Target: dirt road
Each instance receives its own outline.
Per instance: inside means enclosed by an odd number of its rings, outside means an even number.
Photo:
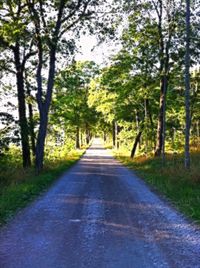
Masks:
[[[90,268],[150,268],[154,267],[195,268],[200,267],[200,231],[189,223],[171,207],[149,190],[147,186],[130,171],[112,158],[108,151],[104,150],[97,140],[81,160],[57,181],[49,191],[17,215],[13,221],[2,229],[0,233],[0,268],[79,268],[85,267]]]

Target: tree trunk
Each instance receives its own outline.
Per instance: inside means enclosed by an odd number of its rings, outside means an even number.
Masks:
[[[157,128],[156,143],[155,156],[160,156],[161,154],[162,147],[163,143],[163,135],[162,137],[163,129],[163,109],[165,98],[163,88],[163,80],[160,82],[162,83],[161,86],[160,105],[159,108],[159,112]]]
[[[77,125],[76,132],[76,149],[80,149],[80,136],[79,138],[80,134],[79,128]]]
[[[36,152],[36,162],[35,160],[36,170],[38,174],[43,168],[44,152],[44,148],[46,136],[48,120],[48,116],[44,109],[44,111],[42,112],[40,112],[40,122],[38,135],[37,139]]]
[[[29,133],[28,124],[26,116],[26,105],[25,101],[24,82],[23,71],[24,71],[23,67],[20,61],[20,53],[19,46],[17,43],[14,49],[14,56],[16,71],[17,90],[18,104],[19,120],[21,139],[22,150],[23,166],[25,168],[31,166],[30,150],[29,141]]]
[[[156,143],[155,156],[161,156],[161,152],[164,157],[165,145],[164,146],[165,137],[165,123],[166,105],[166,97],[168,80],[167,76],[163,76],[161,80],[161,85],[160,100],[159,115],[158,119],[157,132]]]
[[[31,103],[28,103],[29,119],[29,132],[31,140],[31,143],[32,153],[34,157],[36,154],[36,144],[35,142],[36,138],[34,130],[34,126],[33,113],[33,108]],[[27,94],[30,98],[31,96],[29,85],[27,81],[26,85],[27,89]]]
[[[199,129],[199,120],[197,120],[196,125],[196,134],[199,141],[200,132]]]
[[[39,57],[38,67],[37,70],[37,101],[39,110],[40,118],[39,133],[38,133],[36,149],[36,162],[35,160],[36,170],[38,174],[42,169],[43,168],[44,154],[45,141],[46,137],[48,121],[48,115],[52,97],[52,93],[53,89],[55,73],[56,50],[56,46],[52,47],[50,53],[49,70],[47,86],[47,90],[45,98],[45,101],[43,101],[42,82],[42,75],[43,53],[43,49],[41,44],[40,42],[38,51]]]
[[[146,127],[145,132],[145,153],[147,156],[148,150],[148,133],[149,131],[148,126],[149,128],[148,121],[148,107],[147,109],[148,104],[148,100],[149,99],[145,98],[144,102],[144,106],[145,122],[145,129]]]
[[[88,145],[90,141],[90,133],[88,123],[86,123],[86,144]]]
[[[107,138],[105,130],[103,133],[103,138],[104,142],[106,142]]]
[[[84,145],[83,136],[82,130],[80,136],[81,146],[83,146]]]
[[[163,11],[163,2],[159,0],[160,6],[160,11],[158,27],[160,42],[159,40],[160,68],[161,83],[160,88],[160,107],[158,121],[157,130],[156,147],[155,152],[155,156],[160,156],[162,152],[162,156],[163,164],[165,161],[165,140],[166,110],[166,100],[168,84],[170,67],[169,64],[170,55],[169,52],[171,44],[171,40],[174,28],[174,26],[169,27],[173,21],[173,19],[171,15],[169,9],[168,18],[168,34],[165,46],[164,43],[164,39],[162,26],[163,24],[163,17],[162,19]]]
[[[114,149],[116,145],[116,138],[115,125],[115,121],[113,121],[112,126],[112,131],[113,145]]]
[[[186,115],[185,122],[185,166],[186,169],[190,169],[190,124],[191,126],[190,117],[190,0],[186,0],[186,44],[185,63],[185,111]]]
[[[116,142],[115,140],[116,149],[119,149],[119,145],[118,134],[118,125],[116,121],[115,123],[115,136]]]
[[[139,144],[142,132],[143,131],[139,131],[139,132],[136,137],[135,140],[134,145],[133,143],[133,147],[131,153],[131,158],[135,158],[134,157],[137,147],[138,143]]]
[[[33,113],[33,109],[32,104],[28,104],[29,114],[29,129],[31,141],[31,145],[33,156],[35,156],[36,152],[36,145],[35,140],[36,138],[34,130],[34,126]]]
[[[137,131],[139,134],[140,130],[140,120],[139,113],[136,109],[136,118],[135,116],[136,124]],[[141,147],[141,143],[140,145],[141,140],[139,140],[139,148]]]

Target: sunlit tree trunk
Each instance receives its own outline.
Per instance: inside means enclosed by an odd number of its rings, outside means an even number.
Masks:
[[[115,121],[113,121],[112,126],[112,134],[113,146],[115,149],[116,143],[116,138],[115,125]]]
[[[140,141],[142,133],[142,131],[139,131],[139,132],[136,137],[134,142],[133,147],[131,151],[131,158],[134,158],[136,151],[138,145]]]
[[[186,169],[190,169],[190,124],[191,126],[190,117],[190,0],[186,0],[186,43],[185,62],[185,115],[186,113],[185,122],[185,167]]]

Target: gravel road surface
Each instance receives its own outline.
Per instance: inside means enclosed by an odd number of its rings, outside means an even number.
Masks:
[[[92,146],[77,164],[64,174],[48,191],[29,206],[21,211],[10,223],[2,228],[0,232],[0,268],[80,268],[151,268],[155,267],[194,268],[200,267],[200,230],[191,224],[181,215],[149,189],[135,174],[123,166],[111,156],[108,150],[103,149],[99,140],[95,140]]]

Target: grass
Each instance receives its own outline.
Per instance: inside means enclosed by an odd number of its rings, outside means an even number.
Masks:
[[[3,167],[1,161],[0,178],[1,187],[0,194],[0,225],[5,223],[12,218],[19,209],[24,207],[35,198],[40,194],[46,190],[58,177],[62,173],[76,162],[84,152],[84,150],[80,150],[78,151],[74,151],[67,155],[61,159],[48,160],[45,164],[44,170],[40,175],[36,176],[34,169],[23,170],[18,163],[12,163],[14,159],[10,155],[9,162],[4,159],[4,165]],[[8,163],[10,163],[10,168],[8,167]]]
[[[200,152],[191,152],[191,171],[186,171],[183,164],[184,162],[184,158],[183,154],[172,155],[172,154],[167,155],[165,165],[163,166],[161,159],[152,157],[139,156],[132,160],[127,155],[122,152],[118,152],[114,151],[115,157],[128,167],[135,170],[137,174],[155,189],[166,196],[177,208],[196,223],[200,224],[200,159]]]

